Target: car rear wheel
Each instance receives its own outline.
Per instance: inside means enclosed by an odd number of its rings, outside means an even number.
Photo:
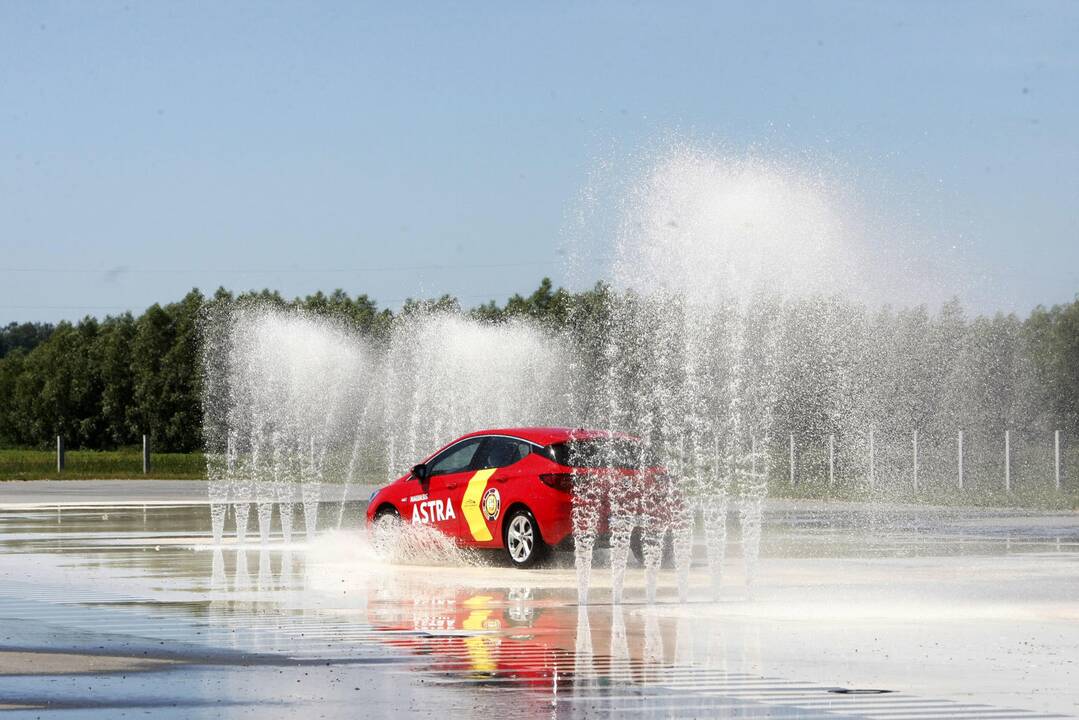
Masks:
[[[516,567],[523,568],[530,567],[547,554],[548,549],[541,536],[534,515],[526,508],[515,508],[506,519],[503,528],[505,549],[512,564]]]
[[[642,535],[641,528],[637,527],[632,532],[630,540],[630,548],[638,563],[644,566],[644,557]],[[674,566],[673,555],[673,541],[672,536],[669,531],[664,534],[663,549],[661,563],[663,568],[670,568]]]

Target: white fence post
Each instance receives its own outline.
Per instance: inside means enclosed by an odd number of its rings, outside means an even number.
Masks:
[[[1010,431],[1005,429],[1005,488],[1007,493],[1011,493],[1011,463],[1010,440]]]
[[[796,484],[795,463],[795,442],[794,435],[792,432],[789,437],[789,452],[790,474],[790,482],[792,486]]]
[[[870,428],[869,433],[869,484],[871,488],[875,486],[875,463],[874,450],[875,452],[874,443],[874,430]]]
[[[62,473],[65,467],[65,443],[62,435],[57,435],[56,441],[57,473]]]
[[[149,436],[147,434],[143,434],[142,439],[142,454],[143,474],[148,474],[151,469],[150,444]]]
[[[958,463],[958,485],[961,490],[964,486],[964,449],[963,445],[964,441],[963,431],[961,429],[958,433],[957,447]]]
[[[751,462],[751,475],[756,482],[756,444],[755,437],[751,435],[751,450],[750,454]]]
[[[834,434],[829,434],[829,481],[830,485],[834,485],[835,480],[834,473],[834,440],[835,438]]]
[[[1055,487],[1058,492],[1061,488],[1061,478],[1060,455],[1060,433],[1059,429],[1054,432],[1054,445],[1055,467]]]
[[[913,487],[915,492],[919,490],[918,477],[918,431],[914,429],[912,438],[913,454]]]

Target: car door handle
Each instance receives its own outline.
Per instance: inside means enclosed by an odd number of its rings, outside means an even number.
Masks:
[[[446,484],[446,488],[448,489],[452,489],[457,487],[457,483],[455,482],[450,482]]]

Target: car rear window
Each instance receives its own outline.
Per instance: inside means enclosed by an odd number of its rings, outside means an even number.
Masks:
[[[638,469],[655,467],[659,464],[653,452],[641,442],[622,438],[592,438],[576,440],[553,444],[544,448],[543,453],[560,465],[579,468],[605,468]]]
[[[481,451],[473,463],[474,469],[498,468],[510,466],[530,454],[533,446],[527,442],[512,438],[492,437],[487,439]]]

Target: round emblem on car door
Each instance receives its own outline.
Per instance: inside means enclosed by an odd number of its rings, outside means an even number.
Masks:
[[[487,520],[494,520],[499,516],[501,502],[500,498],[500,494],[497,488],[492,487],[486,490],[482,498],[481,506],[483,513]]]

